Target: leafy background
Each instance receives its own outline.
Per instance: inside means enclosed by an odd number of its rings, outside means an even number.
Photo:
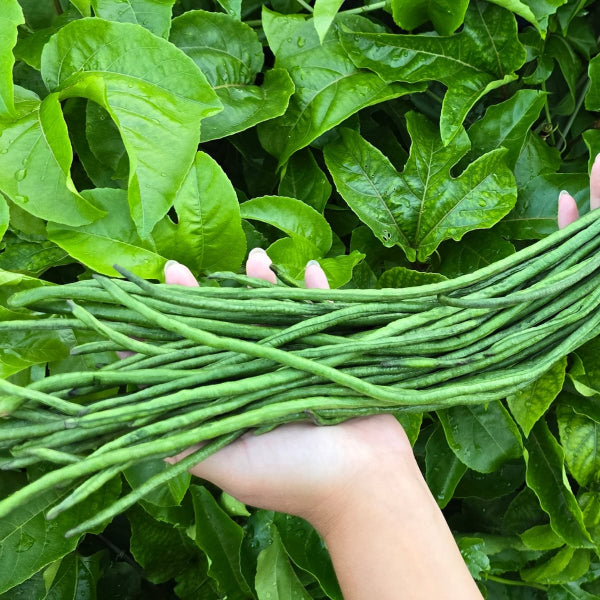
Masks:
[[[356,0],[170,0],[2,0],[0,28],[0,320],[28,318],[27,312],[7,308],[6,297],[19,289],[88,278],[94,270],[112,276],[115,261],[147,278],[160,279],[167,258],[187,263],[199,277],[217,270],[239,270],[252,246],[266,247],[282,278],[300,285],[305,263],[319,259],[334,287],[400,287],[468,273],[556,230],[556,199],[561,188],[571,191],[583,213],[588,209],[588,171],[600,147],[600,2],[585,0],[397,0],[362,3]],[[600,599],[600,337],[558,363],[528,390],[485,407],[459,407],[402,420],[429,485],[452,528],[470,570],[488,599]],[[0,522],[0,599],[70,598],[293,599],[342,598],[327,552],[317,533],[302,519],[244,506],[206,482],[181,477],[109,524],[78,539],[64,539],[64,530],[163,467],[152,462],[130,469],[98,491],[89,503],[48,522],[43,516],[65,490],[45,494]],[[22,384],[51,373],[91,368],[116,356],[69,356],[69,348],[86,340],[83,332],[5,333],[0,341],[0,376]],[[1,471],[0,494],[7,495],[40,471]]]

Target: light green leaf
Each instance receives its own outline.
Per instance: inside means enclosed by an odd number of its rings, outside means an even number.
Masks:
[[[589,388],[600,392],[600,362],[597,360],[600,352],[600,336],[588,342],[576,350],[577,357],[581,360],[581,364],[585,373],[580,379]]]
[[[523,89],[518,91],[507,101],[490,106],[483,117],[469,128],[468,133],[472,146],[469,157],[474,158],[499,147],[505,147],[508,151],[505,156],[505,160],[510,169],[514,168],[521,153],[531,127],[536,122],[545,103],[546,94],[538,90]]]
[[[591,84],[585,99],[585,105],[588,110],[595,111],[600,110],[600,53],[589,62],[588,72]]]
[[[129,214],[126,191],[107,188],[84,191],[83,196],[106,211],[106,216],[89,225],[75,227],[49,222],[47,228],[48,238],[66,251],[73,257],[95,271],[103,274],[116,276],[117,272],[112,268],[115,263],[133,271],[144,278],[162,278],[162,272],[167,259],[148,248],[140,238]]]
[[[313,18],[314,26],[318,34],[320,42],[322,44],[344,0],[315,0],[313,14]]]
[[[534,382],[507,398],[508,405],[513,416],[524,432],[527,437],[535,423],[541,418],[560,392],[564,383],[567,363],[566,356],[553,365],[547,372]]]
[[[443,240],[450,238],[458,240],[469,230],[490,227],[507,214],[514,205],[516,191],[512,174],[503,161],[504,149],[495,150],[481,157],[456,178],[451,177],[450,170],[469,149],[469,141],[464,131],[447,146],[443,145],[436,127],[421,114],[407,113],[407,125],[412,141],[411,152],[402,174],[398,173],[386,157],[357,133],[349,129],[341,129],[341,139],[327,146],[324,152],[325,160],[340,194],[359,217],[387,247],[398,245],[403,249],[409,261],[423,261],[432,254]]]
[[[13,74],[12,73],[15,60],[13,53],[13,49],[17,42],[17,27],[25,22],[22,10],[17,0],[4,0],[2,6],[2,10],[0,14],[0,117],[8,116],[13,114],[15,109],[14,102]]]
[[[524,451],[520,434],[516,425],[501,402],[492,402],[486,405],[459,406],[437,411],[438,416],[443,427],[449,445],[460,460],[471,469],[484,473],[492,472],[511,459],[520,457]]]
[[[197,558],[199,551],[195,544],[183,530],[170,524],[163,523],[154,519],[138,505],[134,505],[127,513],[127,517],[131,526],[130,551],[134,558],[144,569],[144,573],[147,579],[156,584],[166,582],[180,575],[186,570],[193,565]]]
[[[193,9],[174,19],[170,36],[170,41],[192,58],[204,74],[223,105],[223,111],[205,120],[202,124],[201,139],[205,141],[221,138],[245,130],[263,121],[282,115],[285,111],[294,88],[293,81],[284,69],[269,69],[261,86],[254,85],[256,77],[263,67],[264,53],[256,31],[232,16]]]
[[[205,487],[193,485],[189,488],[192,496],[196,520],[194,534],[194,539],[196,543],[207,555],[209,562],[208,575],[217,582],[220,592],[232,600],[245,599],[251,596],[250,589],[242,574],[241,567],[240,551],[243,535],[243,529],[229,517],[221,508]]]
[[[265,196],[247,201],[240,205],[240,211],[242,219],[257,220],[273,226],[291,236],[299,236],[311,241],[323,254],[328,252],[332,243],[332,233],[329,225],[323,216],[310,206],[299,200],[292,198],[277,196]]]
[[[139,24],[158,36],[164,38],[168,37],[171,22],[172,8],[177,0],[91,0],[96,16],[109,21]]]
[[[600,481],[600,424],[585,416],[576,412],[572,407],[565,403],[560,403],[557,407],[556,411],[561,443],[564,451],[566,461],[569,471],[580,485],[586,487]]]
[[[178,225],[173,224],[168,217],[156,227],[154,235],[158,247],[163,255],[187,265],[194,273],[224,270],[238,271],[246,252],[246,238],[241,225],[240,208],[235,191],[227,176],[215,160],[205,153],[199,152],[175,198],[174,204],[178,219]]]
[[[386,80],[412,83],[432,80],[439,81],[448,87],[442,106],[440,121],[442,141],[447,145],[461,130],[461,126],[468,112],[481,97],[490,91],[515,79],[514,72],[522,66],[526,57],[525,49],[518,40],[515,17],[505,10],[479,0],[471,3],[467,12],[463,30],[456,35],[445,37],[418,35],[364,33],[356,30],[342,34],[343,44],[357,67],[370,69]]]
[[[276,527],[272,524],[271,529],[272,544],[259,553],[255,583],[258,600],[311,600],[311,597],[300,582],[292,567],[282,544],[281,539]]]
[[[1,241],[8,227],[10,217],[8,205],[4,197],[0,193],[0,239]]]
[[[489,0],[492,2],[509,10],[522,17],[531,23],[545,36],[548,26],[548,20],[551,15],[555,13],[559,7],[565,4],[569,0]]]
[[[566,546],[545,562],[535,566],[521,569],[520,573],[521,577],[524,581],[545,584],[559,584],[572,582],[578,579],[587,573],[590,565],[590,554],[588,550],[578,549],[568,546]]]
[[[549,515],[552,528],[566,543],[576,547],[587,547],[591,545],[591,539],[583,523],[583,515],[570,487],[564,468],[564,452],[548,428],[546,422],[542,419],[534,425],[525,444],[526,480],[528,487],[534,491],[540,502],[542,509]]]
[[[53,489],[43,493],[11,512],[10,516],[0,521],[0,563],[3,567],[0,571],[0,594],[27,579],[47,565],[74,550],[79,541],[78,537],[65,538],[65,532],[86,519],[117,499],[120,493],[120,478],[115,478],[87,499],[86,503],[80,503],[50,522],[45,519],[45,512],[70,490]],[[8,472],[0,472],[0,487],[2,498],[27,484],[25,473]],[[96,533],[101,532],[104,526],[95,528]]]
[[[282,171],[278,192],[282,196],[292,197],[301,200],[322,214],[326,204],[331,194],[332,188],[327,177],[317,163],[310,149],[305,148],[292,156]]]
[[[262,22],[270,47],[276,57],[275,68],[286,68],[291,76],[296,90],[284,115],[261,125],[258,130],[261,142],[267,151],[278,158],[280,166],[284,165],[294,152],[305,147],[322,134],[363,108],[422,89],[422,86],[409,86],[402,84],[387,84],[377,75],[358,70],[350,60],[339,42],[337,31],[339,27],[368,27],[371,31],[380,29],[369,21],[353,15],[340,15],[321,44],[313,22],[305,19],[303,15],[281,15],[263,7]]]
[[[166,214],[195,157],[198,142],[200,120],[220,110],[220,104],[205,78],[190,58],[165,40],[157,37],[138,25],[105,21],[98,19],[83,19],[67,24],[47,43],[42,56],[42,75],[49,90],[60,90],[60,97],[87,97],[104,107],[117,125],[128,153],[130,165],[128,199],[132,216],[142,238],[147,238],[155,224]]]
[[[83,17],[91,17],[91,9],[90,0],[70,0],[71,4],[76,8]]]
[[[429,488],[440,508],[444,508],[452,498],[456,487],[467,470],[466,466],[458,459],[456,455],[449,447],[445,437],[443,428],[438,425],[427,441],[425,449],[426,480]]]
[[[564,545],[564,541],[555,533],[549,524],[539,525],[529,528],[519,536],[525,545],[532,550],[536,550],[545,551],[559,548]]]
[[[62,116],[58,94],[50,94],[40,103],[36,99],[24,98],[17,102],[17,115],[15,120],[0,119],[0,153],[3,157],[0,163],[0,189],[18,206],[37,217],[75,226],[87,224],[101,217],[104,213],[82,197],[76,190],[70,175],[70,169],[73,157],[66,124]]]
[[[589,178],[588,174],[572,173],[551,173],[541,175],[533,179],[523,188],[519,189],[519,194],[517,202],[513,210],[495,227],[497,232],[514,240],[519,239],[539,239],[551,234],[557,230],[558,197],[561,190],[566,189],[573,195],[582,215],[589,210]]]
[[[511,243],[493,231],[483,230],[476,230],[466,234],[458,243],[450,241],[444,243],[438,248],[441,264],[436,270],[448,278],[452,278],[475,271],[515,253],[515,248]]]
[[[433,273],[416,271],[402,267],[393,267],[381,274],[377,284],[382,288],[399,288],[423,285],[445,281],[446,277],[437,273]]]
[[[428,21],[432,22],[437,32],[441,35],[450,35],[462,24],[470,0],[392,0],[392,14],[397,25],[406,30],[411,31]]]

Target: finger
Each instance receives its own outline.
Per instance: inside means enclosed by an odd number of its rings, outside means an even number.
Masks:
[[[275,284],[277,281],[275,273],[270,268],[272,262],[263,248],[255,248],[250,251],[246,264],[246,272],[247,276],[261,279],[269,282]]]
[[[164,268],[165,278],[165,282],[169,284],[177,284],[189,287],[198,287],[198,283],[192,273],[186,266],[171,260],[166,263]]]
[[[591,170],[590,179],[590,211],[600,207],[600,154],[598,154],[595,160]]]
[[[316,260],[312,260],[307,263],[305,271],[305,284],[307,288],[330,289],[330,287],[326,276],[322,268]]]
[[[119,358],[120,359],[124,359],[128,357],[132,356],[137,353],[131,351],[116,351],[116,353]]]
[[[567,192],[563,190],[559,195],[558,206],[558,226],[560,230],[578,219],[579,215],[577,206],[574,198]]]

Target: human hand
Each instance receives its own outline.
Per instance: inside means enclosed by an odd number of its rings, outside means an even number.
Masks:
[[[579,218],[579,212],[574,198],[565,190],[560,193],[558,204],[558,222],[559,230],[570,224]],[[590,211],[600,207],[600,153],[596,158],[591,170],[590,177]]]
[[[349,486],[357,485],[366,473],[389,461],[414,461],[410,444],[403,429],[392,415],[378,415],[371,417],[351,420],[333,427],[321,427],[308,423],[287,424],[259,436],[249,433],[192,468],[192,473],[215,484],[244,503],[263,508],[294,514],[305,518],[315,525],[324,528],[335,512],[340,509],[340,500],[347,496],[344,492]],[[276,276],[270,268],[271,261],[264,250],[254,249],[250,253],[246,266],[247,275],[276,283]],[[170,261],[165,268],[166,283],[197,287],[197,282],[186,266]],[[326,276],[316,261],[310,261],[305,272],[305,283],[308,288],[329,288]],[[192,448],[170,459],[174,462],[184,457],[196,448]]]

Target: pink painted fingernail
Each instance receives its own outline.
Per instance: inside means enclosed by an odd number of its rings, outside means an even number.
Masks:
[[[248,256],[250,257],[251,256],[259,254],[266,254],[266,251],[262,248],[258,247],[251,249]]]
[[[310,266],[316,266],[320,267],[320,265],[318,261],[314,260],[309,260],[306,265],[307,269]]]
[[[165,274],[166,272],[169,268],[179,264],[177,261],[173,260],[169,260],[165,263],[164,270]]]

